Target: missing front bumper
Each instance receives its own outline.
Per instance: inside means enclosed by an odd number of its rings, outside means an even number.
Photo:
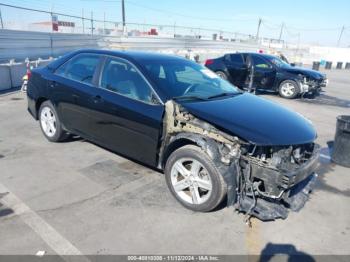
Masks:
[[[303,94],[308,93],[312,93],[319,92],[323,89],[322,88],[328,87],[327,86],[329,82],[326,78],[320,81],[316,81],[306,82],[307,81],[300,82],[300,92]]]
[[[280,218],[284,219],[288,217],[289,210],[296,212],[300,210],[304,206],[306,202],[309,198],[310,194],[315,186],[317,179],[318,175],[314,173],[296,185],[292,187],[289,191],[285,193],[284,197],[279,200],[275,200],[264,198],[257,197],[255,202],[253,198],[247,196],[243,199],[239,199],[238,202],[239,202],[238,209],[241,212],[248,213],[252,216],[256,217],[263,221],[267,221],[274,220]],[[251,209],[252,205],[255,208]]]

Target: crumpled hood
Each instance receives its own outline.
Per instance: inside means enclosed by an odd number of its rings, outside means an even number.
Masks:
[[[259,97],[246,93],[237,96],[220,99],[196,102],[178,102],[193,115],[215,126],[219,129],[232,135],[237,136],[252,143],[259,145],[291,145],[309,143],[314,141],[317,136],[316,132],[312,124],[305,118],[299,114],[285,108],[275,103]]]
[[[325,75],[317,71],[309,69],[298,67],[294,67],[290,66],[292,67],[286,67],[282,69],[285,71],[294,74],[299,75],[297,74],[301,74],[307,77],[308,77],[312,78],[316,80],[320,80],[326,77],[325,76]]]

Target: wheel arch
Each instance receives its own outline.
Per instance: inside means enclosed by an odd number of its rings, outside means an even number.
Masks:
[[[48,98],[44,97],[39,97],[36,101],[35,105],[36,115],[36,120],[40,119],[39,118],[39,113],[40,107],[44,102],[49,100]]]
[[[199,134],[191,133],[187,133],[183,132],[185,133],[180,133],[176,135],[171,138],[168,144],[164,149],[163,152],[160,157],[159,165],[161,169],[164,169],[166,162],[171,154],[176,150],[184,146],[189,145],[195,145],[199,147],[213,159],[217,158],[218,156],[216,144],[210,138],[203,136]]]
[[[164,150],[160,160],[160,165],[161,169],[165,169],[165,165],[169,157],[173,152],[182,147],[188,145],[198,145],[196,142],[191,139],[183,137],[178,137],[180,138],[175,138],[168,144]]]
[[[277,82],[276,89],[278,90],[282,82],[283,83],[285,81],[292,81],[296,83],[298,85],[300,85],[299,80],[299,78],[293,74],[288,74],[283,77],[278,79]]]

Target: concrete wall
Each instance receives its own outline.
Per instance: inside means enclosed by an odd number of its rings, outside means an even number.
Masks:
[[[10,68],[10,73],[11,85],[12,87],[16,87],[21,86],[22,82],[22,78],[26,73],[27,70],[26,65],[25,63],[16,63],[18,64],[13,64],[9,66]]]
[[[12,86],[11,80],[10,67],[7,65],[0,65],[0,91],[7,90],[5,89],[10,89]]]
[[[21,31],[0,29],[0,63],[5,63],[12,59],[18,61],[22,61],[27,58],[31,60],[42,58],[54,57],[59,56],[69,51],[84,48],[98,48],[103,45],[103,40],[101,36],[95,36],[74,34],[50,33],[37,32]]]
[[[24,62],[20,63],[16,63],[13,62],[9,63],[0,65],[0,91],[3,91],[9,89],[18,87],[22,85],[22,79],[25,74],[26,74],[27,68],[26,63]],[[46,60],[42,60],[41,59],[34,61],[30,62],[30,65],[34,67],[34,68],[39,67],[46,66],[50,61],[51,63],[52,59]]]

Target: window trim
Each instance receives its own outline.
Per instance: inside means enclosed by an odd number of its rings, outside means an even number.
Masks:
[[[104,58],[99,54],[84,52],[83,53],[79,53],[71,57],[66,61],[54,70],[53,74],[60,77],[76,82],[87,85],[92,87],[96,87],[96,81],[100,72],[101,64],[103,62],[102,58]],[[94,72],[91,83],[89,83],[81,81],[75,79],[69,78],[66,75],[67,71],[67,67],[64,71],[64,73],[65,74],[61,75],[57,73],[58,69],[64,66],[70,62],[74,59],[83,55],[90,55],[95,56],[99,58],[99,60],[94,71]]]
[[[164,106],[164,102],[162,101],[157,93],[154,89],[153,87],[147,79],[134,63],[127,59],[117,56],[110,55],[106,54],[102,54],[103,60],[101,61],[101,65],[99,68],[99,74],[96,87],[103,90],[122,96],[131,99],[131,100],[140,102],[144,103],[148,105],[157,106],[160,104]],[[129,96],[124,95],[120,93],[110,90],[106,89],[101,86],[102,76],[108,59],[118,59],[123,62],[125,62],[132,66],[136,71],[143,79],[149,87],[150,89],[154,94],[159,103],[159,104],[143,101],[144,100],[135,99]]]

